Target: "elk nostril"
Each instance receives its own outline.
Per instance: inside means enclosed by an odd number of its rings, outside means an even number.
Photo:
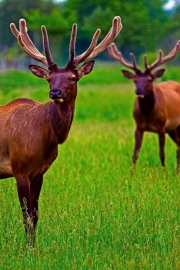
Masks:
[[[61,98],[63,91],[61,89],[57,88],[52,88],[50,92],[50,98],[55,99]]]
[[[60,88],[57,93],[59,94],[57,95],[61,95],[62,94],[62,90]]]
[[[61,94],[62,92],[63,91],[59,88],[52,88],[51,91],[51,93],[56,94]]]
[[[136,91],[137,96],[138,95],[141,95],[142,93],[141,89],[137,88]]]

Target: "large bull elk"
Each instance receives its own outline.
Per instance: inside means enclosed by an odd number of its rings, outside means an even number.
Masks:
[[[57,157],[58,153],[58,144],[62,144],[66,139],[68,135],[74,115],[75,103],[77,92],[77,83],[82,76],[90,73],[93,68],[94,62],[93,58],[99,54],[107,48],[120,32],[122,26],[119,15],[113,18],[112,27],[100,44],[96,46],[98,38],[100,34],[100,29],[97,29],[87,50],[79,56],[75,56],[75,47],[77,26],[75,23],[72,27],[69,50],[69,60],[66,67],[58,67],[53,60],[51,56],[47,32],[45,26],[42,26],[42,33],[45,56],[38,51],[27,33],[26,22],[23,18],[19,22],[19,32],[14,24],[10,25],[11,30],[17,39],[24,52],[32,58],[44,64],[48,68],[46,69],[36,65],[30,65],[29,68],[33,74],[48,81],[50,88],[49,96],[51,100],[44,104],[25,98],[19,98],[10,102],[6,105],[0,107],[0,178],[16,177],[17,186],[19,199],[23,214],[23,217],[28,244],[33,245],[35,238],[35,232],[38,219],[38,200],[43,181],[43,176]]]
[[[136,97],[133,110],[133,116],[136,122],[135,139],[135,145],[132,159],[133,167],[135,166],[143,139],[143,133],[146,131],[157,133],[159,138],[159,154],[162,166],[165,166],[165,155],[164,151],[165,143],[165,133],[169,134],[170,138],[177,144],[177,172],[180,168],[180,84],[174,81],[169,81],[158,83],[154,83],[155,78],[160,78],[163,74],[165,70],[164,68],[152,72],[154,69],[175,57],[180,48],[180,41],[178,41],[173,49],[164,57],[162,55],[162,51],[159,49],[157,59],[150,65],[148,65],[146,54],[144,57],[144,61],[145,71],[141,71],[137,65],[135,59],[134,54],[130,53],[132,63],[125,60],[113,42],[108,49],[109,54],[123,65],[134,71],[134,73],[123,69],[122,72],[126,78],[133,79],[136,87]]]

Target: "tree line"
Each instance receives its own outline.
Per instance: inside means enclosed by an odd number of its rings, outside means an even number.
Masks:
[[[55,2],[51,0],[35,0],[37,1],[28,0],[24,1],[20,0],[2,0],[0,3],[0,47],[1,59],[11,64],[18,61],[16,60],[26,58],[25,54],[19,49],[16,39],[12,34],[9,27],[10,23],[14,22],[17,26],[20,18],[25,18],[27,22],[28,32],[36,46],[42,51],[41,25],[45,25],[48,31],[53,59],[61,64],[67,61],[68,54],[69,40],[72,24],[77,22],[78,30],[77,35],[76,54],[82,53],[90,44],[92,36],[97,28],[101,28],[101,35],[99,41],[104,37],[111,26],[113,17],[117,15],[121,17],[123,28],[115,41],[117,46],[122,52],[125,57],[128,57],[129,52],[133,52],[138,57],[145,53],[152,57],[157,54],[157,49],[162,48],[166,53],[170,50],[180,38],[180,1],[176,0],[176,4],[174,8],[170,10],[165,9],[166,0],[120,0],[113,0],[109,1],[105,0],[93,0],[89,1],[77,0],[68,0],[59,2]],[[108,60],[109,59],[107,51],[99,57]]]

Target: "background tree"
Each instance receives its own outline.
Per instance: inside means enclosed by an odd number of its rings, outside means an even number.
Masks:
[[[27,21],[28,29],[29,34],[40,50],[42,50],[42,41],[40,27],[42,24],[46,25],[49,34],[51,50],[54,60],[62,64],[67,61],[68,50],[69,46],[69,39],[72,25],[75,21],[78,26],[76,50],[77,54],[85,50],[89,44],[96,28],[101,28],[101,33],[99,41],[105,36],[110,26],[114,16],[119,15],[122,20],[123,28],[115,43],[127,58],[131,50],[137,57],[147,52],[156,55],[159,48],[167,51],[172,48],[177,40],[180,39],[179,24],[180,1],[177,0],[175,6],[172,10],[168,11],[164,9],[164,5],[169,0],[127,0],[113,0],[109,1],[103,0],[96,1],[96,0],[87,1],[81,0],[68,0],[58,3],[51,0],[35,0],[37,1],[28,0],[24,1],[20,0],[2,0],[0,3],[0,43],[1,52],[5,49],[6,53],[9,47],[15,46],[16,42],[9,28],[9,24],[13,21],[17,25],[20,18],[24,17]],[[106,52],[99,57],[109,59],[107,52]]]
[[[1,46],[11,45],[14,41],[14,39],[10,30],[9,26],[11,22],[18,24],[20,18],[22,18],[25,11],[27,11],[27,9],[30,13],[32,9],[37,9],[41,10],[42,13],[47,12],[49,12],[56,5],[50,0],[47,1],[41,0],[32,1],[30,0],[23,1],[19,0],[12,0],[14,1],[8,0],[2,0],[0,3],[0,24],[1,42]]]
[[[41,10],[44,14],[44,12],[48,12],[55,7],[55,4],[50,0],[38,0],[34,1],[28,0],[24,1],[18,0],[2,0],[0,3],[0,44],[1,60],[3,57],[3,65],[5,62],[5,58],[10,59],[13,58],[13,57],[12,53],[10,53],[11,57],[9,57],[9,47],[13,48],[12,49],[11,52],[13,51],[18,53],[18,56],[21,60],[25,58],[22,54],[22,53],[18,47],[17,42],[11,32],[9,27],[11,22],[14,22],[17,26],[19,23],[19,19],[24,17],[24,12],[28,10],[30,13],[32,9],[36,9]],[[13,59],[12,60],[13,63],[16,62],[15,59]],[[14,58],[17,56],[17,54],[15,54],[14,53]],[[10,62],[8,59],[8,65]]]
[[[139,55],[144,52],[156,50],[162,43],[162,42],[167,35],[167,26],[170,32],[173,28],[169,26],[172,19],[168,12],[164,8],[164,4],[168,1],[162,0],[154,0],[150,1],[146,0],[128,0],[130,1],[122,0],[123,1],[114,0],[110,1],[102,0],[97,1],[93,0],[86,2],[82,0],[77,0],[75,1],[67,1],[66,8],[72,10],[77,9],[77,18],[81,26],[82,39],[86,38],[85,44],[93,33],[93,30],[100,26],[102,30],[102,36],[106,33],[109,24],[114,16],[120,15],[122,20],[123,28],[120,34],[116,40],[116,43],[124,54],[129,54],[130,51],[134,51],[135,55]]]

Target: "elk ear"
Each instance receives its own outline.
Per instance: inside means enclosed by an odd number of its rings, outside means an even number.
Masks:
[[[93,60],[86,62],[79,68],[77,72],[78,72],[78,75],[79,79],[84,75],[90,74],[89,73],[92,71],[95,61]]]
[[[134,79],[136,75],[126,70],[122,70],[123,75],[127,78],[130,79]]]
[[[153,75],[154,78],[158,78],[162,77],[163,73],[164,75],[165,69],[158,69],[160,70],[156,70]]]
[[[36,76],[40,78],[45,78],[46,80],[49,76],[49,71],[39,66],[35,65],[29,65],[29,68],[32,73]]]

